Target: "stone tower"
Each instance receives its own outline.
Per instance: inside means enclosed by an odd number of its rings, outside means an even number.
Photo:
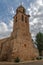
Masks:
[[[20,60],[21,61],[26,61],[34,59],[39,56],[38,51],[34,46],[33,42],[32,41],[30,32],[29,27],[29,19],[30,15],[27,15],[26,12],[25,8],[21,5],[22,6],[19,6],[16,10],[16,15],[14,16],[13,27],[13,32],[12,32],[10,37],[6,38],[0,40],[0,60],[3,61],[1,60],[8,61],[14,61],[16,57],[17,59],[17,56]]]
[[[13,31],[11,37],[12,35],[13,41],[13,45],[12,58],[14,59],[18,57],[19,57],[21,61],[31,60],[31,59],[35,58],[35,55],[34,46],[32,42],[31,36],[29,28],[29,19],[30,15],[26,15],[26,13],[25,9],[22,5],[20,6],[16,9],[16,15],[14,16],[13,27]]]

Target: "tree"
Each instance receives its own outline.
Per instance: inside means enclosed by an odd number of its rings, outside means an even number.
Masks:
[[[36,41],[39,52],[40,56],[43,49],[43,33],[39,32],[36,36]]]

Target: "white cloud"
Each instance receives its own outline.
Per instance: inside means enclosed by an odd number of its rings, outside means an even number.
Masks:
[[[10,20],[9,26],[12,27],[13,27],[13,20],[14,19]]]
[[[8,29],[11,31],[13,30],[13,20],[14,19],[10,20],[9,21]]]
[[[41,0],[37,0],[37,4],[39,5],[43,5],[43,1]]]
[[[43,28],[43,25],[41,25],[41,28]]]
[[[34,25],[33,22],[29,22],[30,25]]]
[[[13,8],[11,8],[11,12],[10,10],[11,14],[14,14],[15,13]]]
[[[27,8],[27,10],[31,17],[30,18],[30,30],[32,34],[32,38],[35,38],[36,34],[40,31],[41,32],[43,32],[43,4],[42,0],[35,0],[34,4],[32,3],[30,3],[30,8]]]
[[[12,15],[16,14],[15,13],[14,9],[15,8],[12,7],[8,8],[9,13]]]
[[[35,18],[32,23],[34,23],[32,24],[38,23],[37,19]]]
[[[0,33],[4,33],[4,32],[8,31],[7,26],[4,22],[0,22]]]
[[[13,20],[9,20],[9,24],[7,25],[6,23],[2,22],[0,22],[0,39],[7,37],[9,37],[13,29]]]

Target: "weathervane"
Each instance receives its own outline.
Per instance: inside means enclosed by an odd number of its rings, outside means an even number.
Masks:
[[[21,3],[20,1],[19,6],[22,5],[22,7],[24,3],[22,1]]]

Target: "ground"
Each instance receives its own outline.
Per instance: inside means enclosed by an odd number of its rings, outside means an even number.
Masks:
[[[43,60],[37,60],[39,61],[35,61],[23,62],[18,63],[10,62],[0,62],[0,65],[43,65]]]

